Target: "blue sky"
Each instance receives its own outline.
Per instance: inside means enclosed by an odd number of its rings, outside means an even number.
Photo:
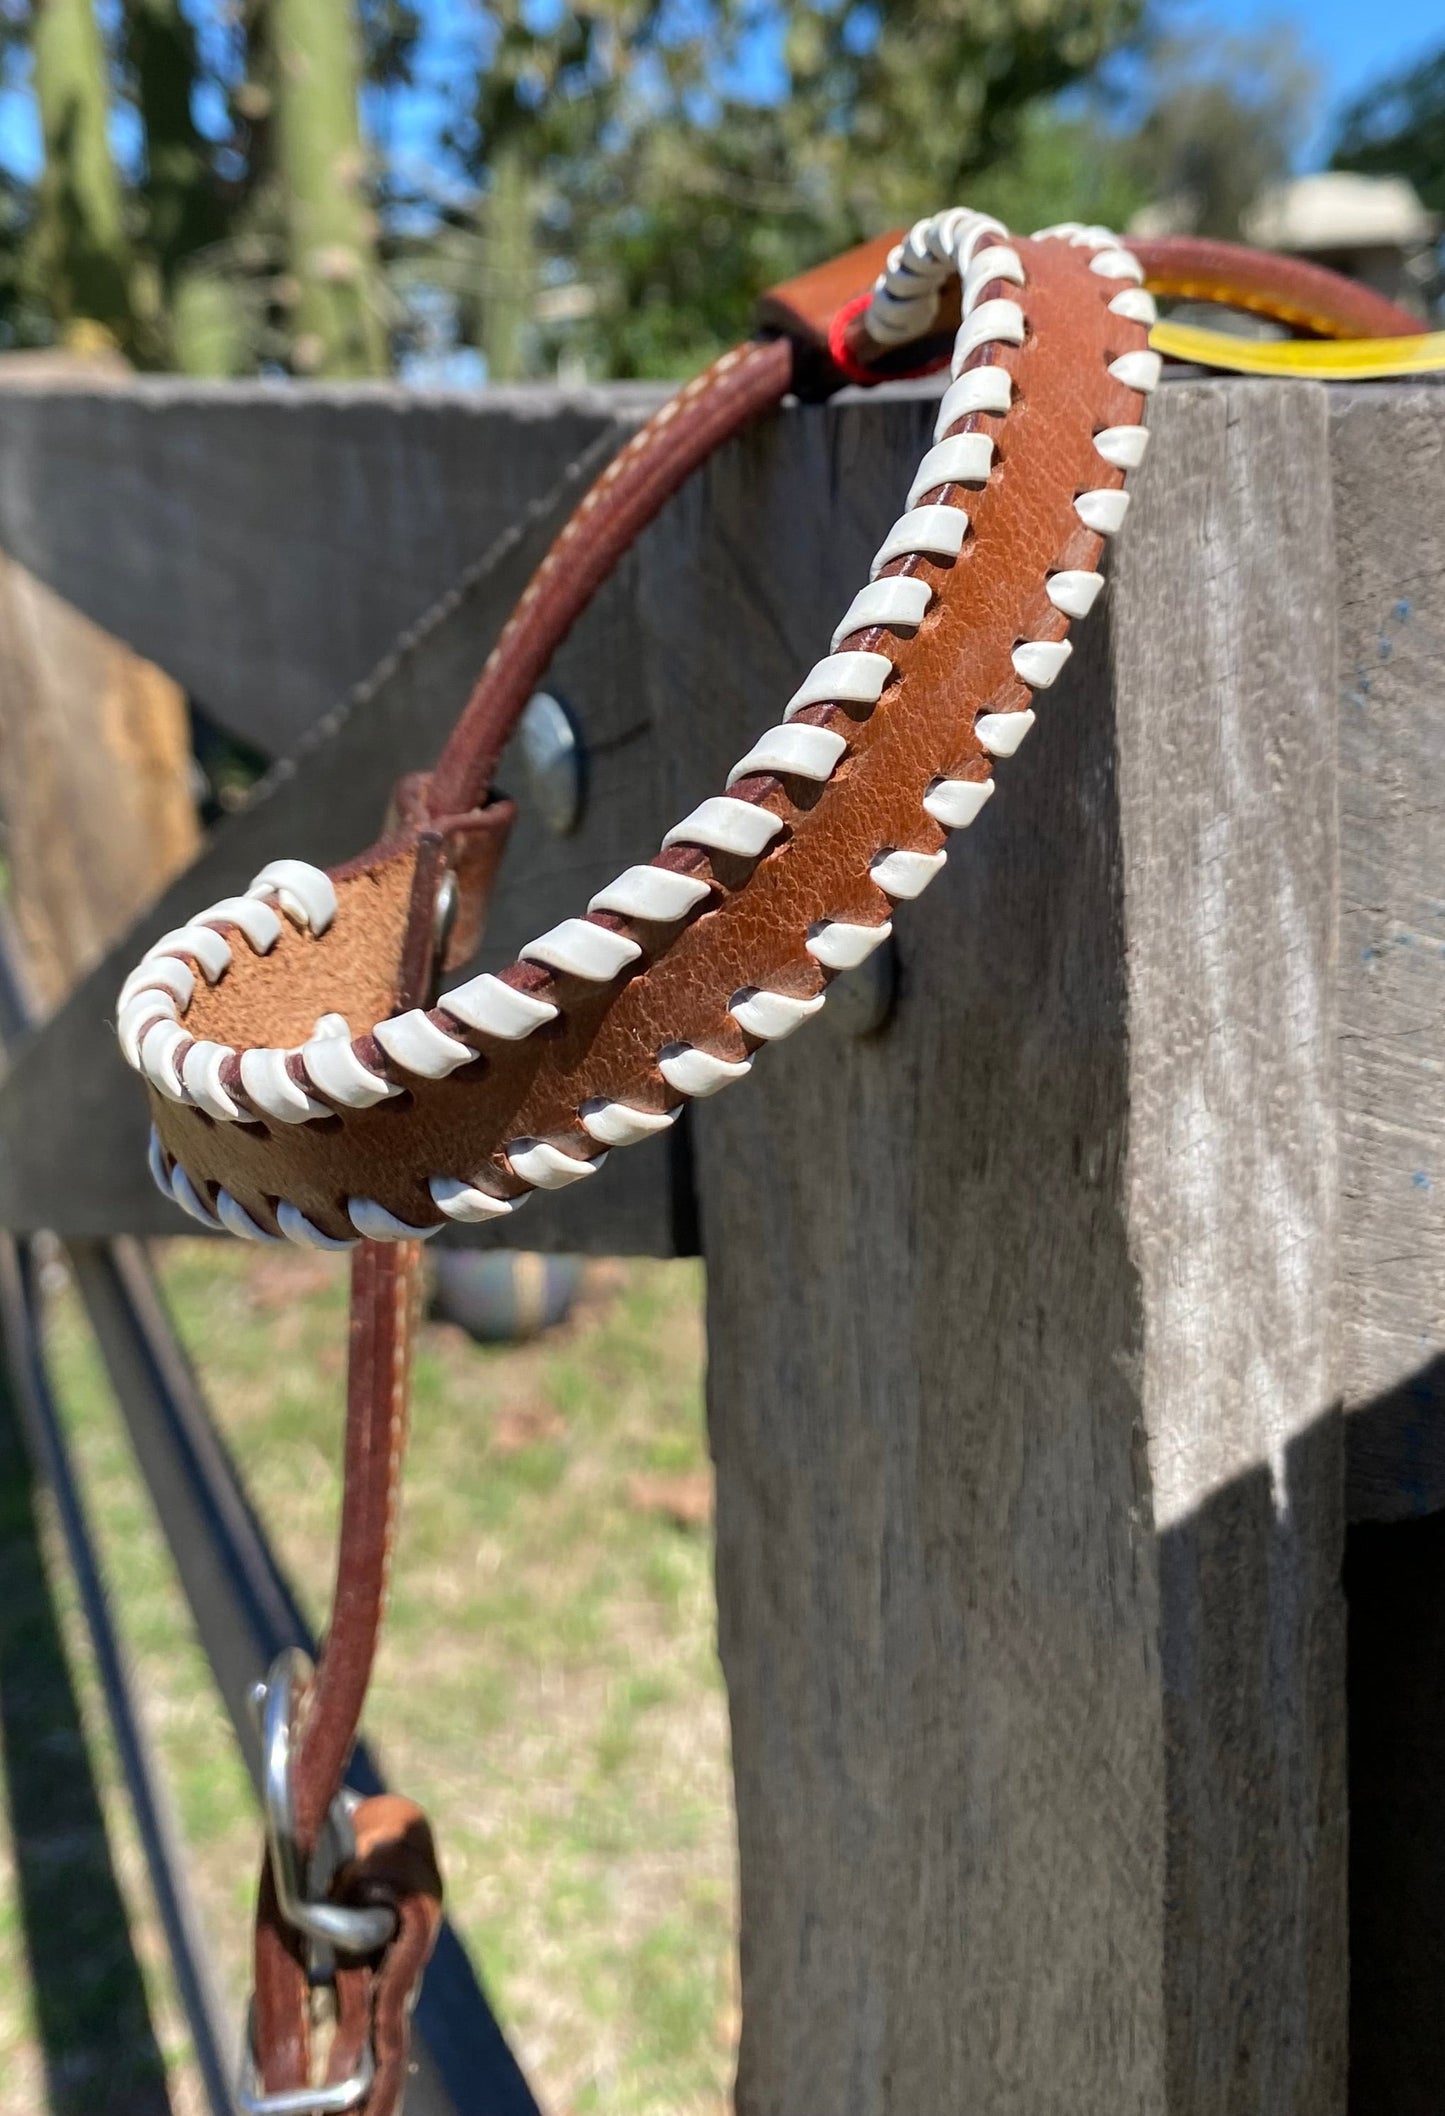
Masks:
[[[1319,162],[1327,151],[1334,113],[1361,88],[1438,45],[1445,33],[1440,0],[1381,0],[1363,8],[1358,0],[1158,0],[1163,24],[1195,35],[1256,33],[1282,22],[1297,26],[1304,50],[1317,66],[1321,77],[1320,119],[1302,155],[1305,167]],[[475,49],[472,13],[465,0],[420,0],[428,31],[422,69],[434,85],[422,87],[410,110],[394,112],[397,131],[392,144],[404,154],[423,154],[461,48]],[[31,101],[20,79],[0,87],[0,161],[21,176],[32,177],[39,165],[39,142]],[[199,25],[220,22],[226,0],[186,0],[187,10]],[[549,12],[559,0],[533,0],[542,12]],[[104,17],[114,0],[99,0]],[[117,140],[123,154],[128,142]]]
[[[1318,160],[1327,146],[1330,116],[1362,88],[1384,74],[1393,72],[1445,41],[1445,11],[1438,0],[1377,0],[1374,6],[1362,6],[1359,0],[1310,0],[1308,5],[1261,4],[1261,0],[1178,0],[1168,10],[1169,19],[1180,27],[1204,33],[1216,29],[1236,34],[1256,32],[1282,20],[1298,26],[1305,51],[1321,69],[1322,89],[1321,125],[1306,151],[1306,160]]]

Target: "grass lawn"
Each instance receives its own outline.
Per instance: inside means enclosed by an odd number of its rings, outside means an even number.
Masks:
[[[482,1351],[449,1325],[425,1329],[418,1362],[412,1445],[388,1628],[366,1728],[391,1783],[425,1805],[439,1834],[451,1911],[546,2112],[559,2116],[717,2116],[727,2105],[735,2037],[734,1859],[725,1711],[716,1657],[702,1407],[701,1283],[695,1266],[638,1262],[594,1267],[574,1320],[529,1347]],[[160,1254],[165,1287],[220,1424],[307,1612],[319,1624],[332,1561],[344,1347],[345,1261],[178,1239]],[[52,1359],[128,1648],[188,1845],[219,1974],[238,2020],[246,1983],[246,1936],[258,1841],[255,1809],[74,1296],[61,1287],[52,1302]],[[20,1912],[46,1871],[63,1893],[93,1886],[99,1834],[95,1815],[46,1816],[43,1778],[12,1744],[0,1749],[15,1829],[0,1828],[0,2116],[31,2116],[44,2107],[112,2116],[155,2110],[157,2060],[123,1964],[79,1950],[73,2003],[59,2022]],[[59,1577],[60,1622],[79,1706],[34,1703],[48,1741],[88,1742],[175,2109],[199,2107],[75,1612]],[[44,1630],[43,1583],[25,1572],[8,1516],[0,1534],[0,1681],[25,1683],[25,1645]],[[55,1539],[40,1503],[41,1542],[56,1582]]]

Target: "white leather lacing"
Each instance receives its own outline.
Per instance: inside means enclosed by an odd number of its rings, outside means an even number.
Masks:
[[[342,1016],[327,1015],[298,1049],[249,1049],[239,1055],[242,1102],[221,1080],[231,1047],[190,1038],[183,1024],[200,976],[213,985],[227,970],[238,942],[264,955],[275,945],[283,917],[316,936],[336,917],[336,891],[323,871],[289,859],[268,864],[242,897],[223,900],[156,944],[121,988],[117,1027],[125,1057],[167,1099],[192,1103],[223,1124],[255,1117],[296,1125],[400,1095],[407,1077],[434,1081],[476,1060],[487,1040],[518,1041],[559,1015],[557,1003],[487,972],[442,995],[435,1008],[403,1011],[355,1039]],[[1005,366],[965,363],[988,346],[1018,346],[1026,334],[1026,270],[1000,223],[960,208],[921,220],[890,255],[865,316],[869,335],[890,347],[926,334],[949,276],[962,276],[962,319],[933,441],[862,587],[833,635],[831,651],[804,677],[776,725],[736,763],[727,785],[774,773],[825,784],[849,752],[845,733],[796,719],[809,705],[876,703],[895,669],[885,645],[849,651],[846,640],[877,628],[908,637],[925,618],[935,592],[924,579],[882,570],[906,557],[957,558],[969,527],[966,506],[928,495],[986,483],[995,449],[988,435],[951,430],[975,414],[1007,415],[1014,385]],[[602,1151],[587,1156],[545,1140],[514,1138],[502,1149],[523,1196],[502,1196],[488,1182],[440,1171],[427,1189],[443,1221],[475,1222],[511,1213],[529,1189],[555,1189],[594,1175],[610,1150],[668,1129],[687,1100],[708,1096],[746,1075],[752,1064],[677,1042],[657,1051],[657,1072],[680,1100],[661,1112],[598,1099],[579,1106],[580,1128]],[[587,915],[566,920],[521,949],[521,960],[585,982],[609,983],[642,955],[640,943],[592,914],[666,924],[688,918],[711,893],[706,882],[647,863],[631,867],[589,901]],[[366,1196],[345,1201],[353,1238],[329,1235],[290,1202],[280,1204],[275,1236],[223,1189],[209,1202],[152,1133],[150,1165],[158,1186],[193,1218],[252,1239],[343,1249],[357,1240],[429,1237],[438,1226],[411,1226]],[[757,801],[727,793],[704,801],[662,840],[749,859],[763,855],[783,824]],[[1109,309],[1145,327],[1156,317],[1137,262],[1108,230],[1065,223],[1040,234],[1091,251],[1091,271],[1121,285]],[[754,1044],[787,1037],[822,1007],[824,993],[806,997],[747,987],[734,994],[728,1013]],[[872,925],[824,919],[805,936],[805,951],[830,975],[857,966],[890,936],[888,919]],[[910,901],[941,871],[946,854],[881,846],[869,875],[891,900]],[[993,793],[993,780],[937,778],[922,799],[925,815],[951,833],[971,826]],[[1052,686],[1072,653],[1068,640],[1033,640],[1013,648],[1013,670],[1033,692]],[[1034,712],[981,713],[973,730],[990,757],[1012,757],[1034,724]],[[1095,571],[1051,573],[1047,598],[1069,620],[1087,616],[1103,583]],[[1128,493],[1104,486],[1075,499],[1079,521],[1106,538],[1123,525]],[[1127,473],[1141,462],[1149,437],[1141,424],[1105,429],[1093,443],[1103,463]],[[1110,375],[1143,397],[1158,382],[1159,356],[1143,349],[1112,361]]]

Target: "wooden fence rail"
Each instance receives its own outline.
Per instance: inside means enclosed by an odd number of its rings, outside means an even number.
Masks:
[[[699,1244],[709,1266],[709,1419],[717,1464],[719,1628],[732,1708],[741,1861],[744,2115],[1397,2116],[1445,2104],[1438,1891],[1445,1827],[1418,1790],[1445,1737],[1440,1678],[1383,1679],[1445,1627],[1445,1551],[1402,1524],[1445,1503],[1445,390],[1178,380],[1156,398],[1155,440],[1103,604],[988,813],[920,907],[897,918],[892,1013],[866,1034],[846,1009],[765,1058],[745,1093],[699,1107],[674,1139],[615,1158],[602,1183],[532,1203],[508,1235],[527,1244],[667,1254]],[[288,762],[19,1057],[0,1089],[0,1224],[80,1235],[175,1231],[144,1177],[141,1111],[104,1024],[137,944],[283,852],[334,860],[368,841],[393,778],[430,757],[528,564],[584,472],[640,415],[642,393],[414,402],[389,393],[33,390],[0,400],[0,545],[179,679],[224,723]],[[489,963],[580,902],[708,789],[820,649],[896,507],[931,427],[931,392],[911,386],[783,414],[723,453],[670,507],[560,653],[553,678],[583,727],[590,787],[580,829],[559,840],[526,810],[487,940]],[[1350,1929],[1373,1949],[1351,1995]],[[1353,1518],[1350,1638],[1340,1576]]]

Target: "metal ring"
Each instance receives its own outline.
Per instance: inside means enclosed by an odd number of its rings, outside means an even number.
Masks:
[[[280,1915],[289,1925],[322,1945],[352,1956],[371,1953],[389,1942],[398,1926],[395,1912],[386,1906],[352,1907],[314,1900],[304,1885],[298,1863],[290,1771],[293,1704],[297,1684],[308,1679],[312,1666],[305,1652],[293,1647],[280,1654],[267,1675],[262,1713],[262,1793],[270,1861]],[[312,1867],[324,1866],[327,1880],[354,1849],[346,1803],[340,1798],[332,1805]]]
[[[260,2085],[254,2049],[252,2007],[248,2012],[234,2099],[241,2116],[336,2116],[358,2105],[368,2094],[375,2078],[375,2063],[369,2043],[355,2072],[340,2082],[325,2086],[296,2088],[267,2093]]]

